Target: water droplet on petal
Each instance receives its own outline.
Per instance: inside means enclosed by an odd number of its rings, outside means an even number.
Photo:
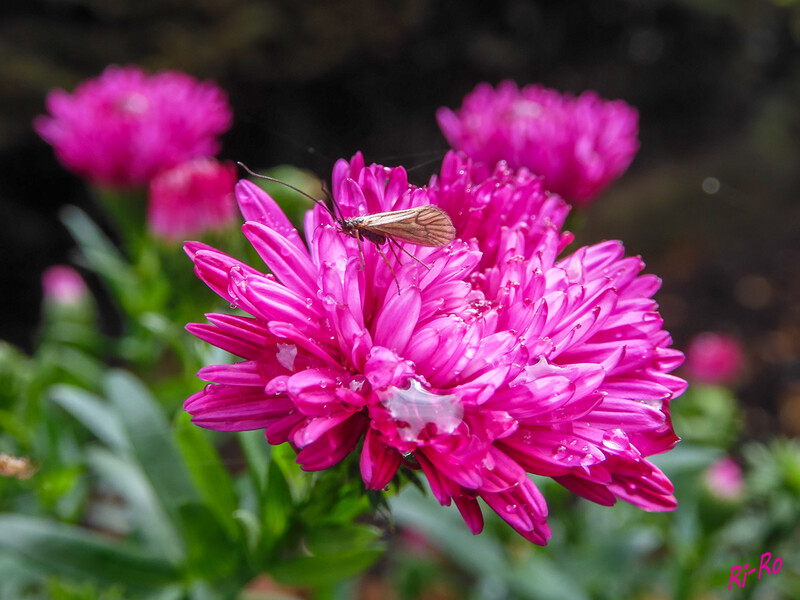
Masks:
[[[568,451],[567,447],[562,444],[560,444],[553,449],[552,456],[555,460],[562,460],[568,455]]]
[[[627,434],[621,429],[618,428],[604,432],[602,445],[611,450],[621,451],[625,451],[630,445]]]
[[[217,391],[217,384],[212,383],[208,383],[204,388],[204,392],[207,394],[215,394]]]

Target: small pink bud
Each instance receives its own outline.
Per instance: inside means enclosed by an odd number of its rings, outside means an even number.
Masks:
[[[76,304],[84,301],[88,295],[88,290],[84,280],[78,272],[71,267],[64,265],[57,265],[49,267],[45,270],[42,276],[42,284],[45,300],[60,304]]]
[[[741,469],[737,463],[731,458],[726,456],[715,463],[708,468],[705,474],[705,483],[711,494],[720,500],[735,501],[741,498],[744,493],[744,483]]]

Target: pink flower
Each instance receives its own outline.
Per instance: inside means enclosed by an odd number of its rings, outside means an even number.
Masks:
[[[473,159],[493,165],[504,159],[511,168],[525,167],[544,177],[547,189],[557,193],[576,206],[586,205],[597,196],[614,180],[624,173],[638,150],[638,113],[622,101],[605,101],[589,90],[576,98],[538,85],[528,85],[520,90],[513,81],[504,81],[495,89],[485,82],[464,98],[463,106],[456,112],[444,107],[437,112],[437,119],[444,135],[453,148],[464,152]]]
[[[60,304],[75,304],[83,302],[88,296],[88,289],[84,280],[78,272],[70,266],[62,265],[54,265],[46,269],[42,275],[42,287],[45,300]]]
[[[212,158],[199,158],[179,165],[157,175],[151,180],[149,188],[148,221],[149,227],[154,234],[168,241],[176,241],[199,235],[207,231],[222,230],[231,226],[238,216],[234,198],[234,188],[236,181],[236,167],[231,163],[220,163]]]
[[[690,341],[686,355],[686,371],[689,378],[699,383],[712,384],[720,384],[729,383],[736,379],[744,365],[744,354],[737,340],[729,335],[711,332],[704,332],[696,336]]]
[[[99,77],[80,84],[72,94],[59,90],[52,91],[47,98],[48,115],[38,116],[33,125],[41,137],[53,146],[58,158],[66,168],[97,184],[114,188],[143,186],[158,172],[197,157],[214,155],[219,149],[218,136],[230,127],[232,116],[225,93],[211,82],[200,82],[185,73],[167,71],[150,75],[136,66],[121,67],[109,66]]]
[[[473,533],[483,528],[479,497],[528,540],[544,545],[549,537],[546,502],[527,473],[550,476],[590,500],[611,505],[620,497],[650,511],[675,508],[670,481],[644,457],[670,449],[677,440],[669,421],[669,400],[684,390],[684,381],[666,374],[681,363],[682,355],[671,348],[651,297],[660,284],[656,277],[638,275],[643,267],[639,258],[625,258],[617,241],[584,248],[559,261],[556,257],[571,237],[559,230],[568,209],[561,200],[544,192],[537,178],[499,166],[492,174],[452,153],[428,189],[410,186],[403,168],[366,167],[359,153],[350,162],[338,161],[333,172],[333,195],[347,217],[434,203],[449,209],[461,238],[442,248],[404,246],[418,261],[400,252],[379,254],[374,244],[363,242],[364,263],[356,240],[341,233],[327,212],[317,207],[306,216],[307,247],[269,196],[248,181],[239,182],[236,195],[246,220],[243,231],[272,272],[268,275],[201,243],[186,243],[197,273],[214,291],[252,316],[208,314],[209,323],[186,326],[193,334],[244,359],[237,364],[205,367],[198,376],[211,383],[184,403],[197,425],[220,430],[265,429],[269,443],[292,442],[304,470],[321,470],[338,462],[361,445],[361,474],[368,489],[383,489],[402,466],[423,470],[439,503],[455,503]],[[514,218],[505,202],[520,201],[535,213]]]
[[[741,469],[737,463],[730,457],[724,457],[712,465],[706,472],[704,477],[706,486],[714,497],[720,500],[727,501],[736,501],[742,498],[744,494],[744,482]]]

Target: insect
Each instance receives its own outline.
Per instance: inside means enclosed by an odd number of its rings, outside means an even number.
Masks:
[[[251,175],[278,183],[303,195],[324,208],[337,223],[339,231],[357,240],[363,268],[365,261],[362,242],[365,240],[374,244],[377,250],[391,271],[400,292],[399,284],[393,268],[380,248],[385,242],[400,263],[395,247],[400,249],[425,267],[430,268],[402,246],[400,242],[429,247],[442,247],[453,241],[456,232],[451,220],[445,211],[434,205],[425,205],[401,210],[384,212],[345,218],[339,206],[326,190],[326,201],[316,199],[299,189],[277,179],[255,173],[239,161],[240,166]]]

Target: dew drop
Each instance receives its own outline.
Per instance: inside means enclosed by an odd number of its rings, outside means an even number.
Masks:
[[[628,448],[630,444],[626,433],[621,429],[617,428],[612,430],[604,432],[602,445],[612,450],[624,451]]]
[[[562,460],[569,455],[567,447],[562,444],[560,444],[553,449],[552,457],[556,460]]]
[[[505,508],[506,512],[511,513],[512,513],[516,512],[518,508],[517,505],[513,504],[507,504]]]
[[[204,392],[207,394],[215,394],[217,391],[217,384],[212,383],[208,383],[204,388]]]

